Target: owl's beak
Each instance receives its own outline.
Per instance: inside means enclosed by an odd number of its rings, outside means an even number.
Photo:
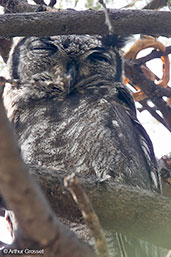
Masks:
[[[75,83],[76,73],[76,64],[74,62],[70,62],[67,67],[67,71],[68,83],[68,87],[69,91],[72,91],[73,87]]]
[[[55,88],[61,93],[67,94],[71,92],[75,83],[76,73],[76,66],[74,62],[72,61],[70,61],[64,68],[62,65],[62,68],[57,67],[53,67],[54,72],[55,70],[55,75],[53,81],[54,82],[49,84],[53,86],[55,85]],[[54,73],[51,74],[54,75]]]

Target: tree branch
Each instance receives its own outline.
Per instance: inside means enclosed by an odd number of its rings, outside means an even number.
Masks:
[[[86,34],[104,34],[108,33],[108,29],[104,21],[105,19],[103,11],[88,10],[84,11],[66,10],[65,11],[47,12],[36,13],[12,14],[8,14],[0,15],[0,37],[27,36],[44,36],[68,34],[79,34],[77,35]],[[171,21],[171,13],[169,12],[150,11],[134,10],[120,10],[111,9],[109,12],[109,17],[116,34],[136,34],[141,33],[150,34],[171,35],[171,29],[170,25]]]
[[[170,130],[167,124],[163,118],[158,114],[154,107],[150,107],[147,102],[148,100],[149,99],[145,99],[138,102],[143,106],[142,110],[141,109],[142,108],[138,108],[138,110],[141,112],[143,110],[147,110],[150,114],[164,126],[169,130]]]
[[[8,39],[0,38],[0,54],[2,57],[4,62],[6,63],[8,59],[9,54],[12,44],[12,39]]]
[[[148,97],[156,106],[160,111],[161,112],[170,131],[171,131],[171,109],[162,98],[163,94],[162,94],[160,86],[155,85],[151,80],[145,77],[140,68],[135,61],[127,60],[125,60],[124,63],[124,68],[126,77],[127,77],[131,80],[133,84],[139,85],[139,86],[142,90]]]
[[[156,58],[161,58],[161,56],[166,56],[170,54],[171,54],[171,46],[170,46],[166,47],[166,48],[165,52],[160,51],[156,50],[151,50],[153,51],[149,54],[140,58],[136,59],[137,63],[140,65],[144,64],[149,61]]]
[[[154,9],[152,10],[157,9],[158,9],[163,7],[167,5],[168,0],[153,0],[149,2],[143,9]]]
[[[170,154],[163,156],[159,161],[160,173],[162,185],[162,190],[165,195],[171,197],[171,154],[169,155]]]
[[[78,174],[77,175],[79,182],[87,194],[90,200],[103,228],[108,228],[108,229],[149,241],[159,246],[169,249],[171,244],[171,222],[170,218],[171,214],[171,204],[170,199],[153,192],[136,188],[119,185],[112,180],[108,180],[102,183],[97,183],[96,178],[94,177],[89,177]],[[65,175],[65,171],[58,171],[31,166],[30,168],[30,172],[41,185],[52,207],[58,216],[73,221],[73,216],[76,220],[80,220],[81,215],[80,211],[69,193],[64,191],[63,182]]]
[[[42,2],[44,2],[40,0],[36,1],[40,3],[36,5],[34,5],[28,4],[27,0],[0,0],[0,5],[5,8],[5,12],[10,13],[8,12],[15,13],[21,13],[34,12],[40,9],[44,10],[44,11],[46,10],[46,6],[44,5],[43,7]]]
[[[35,3],[41,5],[46,5],[44,1],[45,0],[34,0]]]

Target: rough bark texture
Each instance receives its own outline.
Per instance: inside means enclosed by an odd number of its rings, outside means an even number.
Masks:
[[[167,5],[168,0],[153,0],[149,2],[143,9],[156,9],[164,7],[166,5]]]
[[[7,62],[10,49],[12,45],[12,39],[6,39],[0,38],[0,53],[5,63]]]
[[[160,86],[155,85],[154,82],[149,79],[146,78],[140,69],[140,68],[136,63],[136,62],[126,60],[124,63],[124,68],[126,76],[136,85],[140,85],[140,86],[145,94],[148,95],[151,100],[161,112],[168,126],[168,128],[171,132],[171,107],[167,105],[167,103],[162,99],[163,95],[162,89],[160,92]],[[170,94],[170,89],[169,92]]]
[[[39,36],[44,36],[68,34],[99,34],[104,34],[108,33],[108,29],[104,21],[105,21],[104,12],[102,11],[88,10],[84,11],[66,10],[65,11],[49,12],[17,14],[10,14],[0,15],[0,37],[25,36],[30,36],[34,35]],[[112,24],[114,28],[114,32],[120,34],[150,34],[171,35],[171,29],[170,25],[171,21],[171,13],[167,12],[134,10],[118,10],[110,9],[109,15]]]
[[[85,176],[81,175],[77,175],[81,184],[85,190],[98,216],[103,227],[108,228],[130,235],[153,242],[157,245],[167,248],[169,248],[171,244],[171,223],[170,219],[171,211],[171,206],[170,199],[155,193],[145,190],[119,185],[109,180],[98,184],[95,179],[89,179]],[[69,193],[65,189],[63,185],[63,180],[65,176],[64,171],[58,171],[58,173],[55,177],[53,170],[41,169],[37,167],[30,168],[30,172],[40,184],[50,202],[52,207],[58,215],[70,220],[73,221],[73,217],[77,217],[79,222],[80,215],[81,215],[79,210]]]

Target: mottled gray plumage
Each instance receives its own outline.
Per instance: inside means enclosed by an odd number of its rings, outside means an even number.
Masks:
[[[22,83],[18,86],[6,85],[4,93],[4,101],[8,115],[14,126],[23,158],[26,163],[56,169],[62,169],[68,172],[79,172],[97,176],[97,180],[102,181],[108,178],[116,180],[116,182],[141,188],[159,190],[159,184],[155,166],[155,159],[151,142],[143,127],[138,122],[134,105],[131,95],[121,83],[122,64],[116,40],[116,45],[106,47],[102,42],[100,36],[59,36],[48,38],[38,38],[34,37],[21,39],[11,52],[9,62],[9,74],[12,79],[17,79]]]

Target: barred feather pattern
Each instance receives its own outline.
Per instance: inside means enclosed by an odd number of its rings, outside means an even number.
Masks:
[[[152,185],[150,174],[147,169],[147,164],[144,160],[144,156],[140,144],[135,128],[123,107],[117,100],[117,91],[115,88],[109,93],[107,88],[103,87],[94,94],[95,89],[90,89],[84,94],[76,94],[59,102],[54,99],[47,100],[42,100],[38,102],[33,101],[24,103],[19,101],[15,111],[11,114],[13,118],[13,122],[24,161],[29,164],[33,164],[56,169],[64,169],[65,171],[82,172],[93,174],[102,179],[108,175],[112,176],[115,180],[121,183],[147,189],[151,189]]]

